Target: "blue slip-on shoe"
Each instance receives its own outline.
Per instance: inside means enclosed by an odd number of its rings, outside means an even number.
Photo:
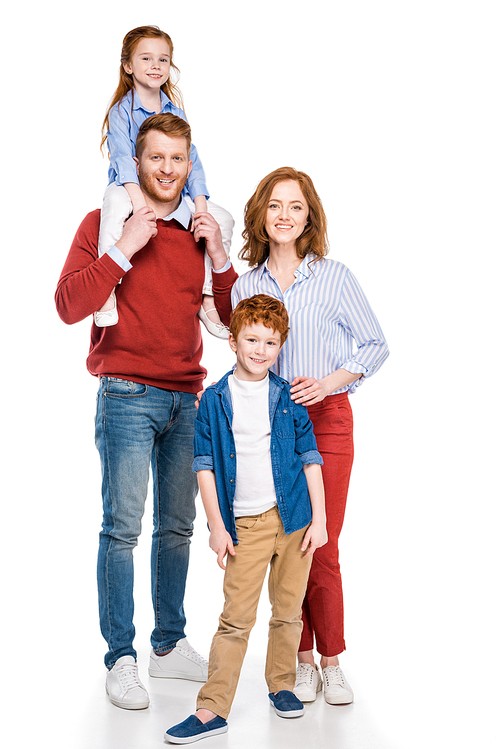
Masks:
[[[273,705],[278,716],[285,718],[293,718],[302,716],[304,712],[304,707],[302,702],[297,698],[293,692],[286,690],[282,690],[275,694],[269,692],[269,698],[272,705]]]
[[[224,733],[228,731],[228,724],[224,719],[218,716],[204,724],[193,714],[182,722],[172,727],[166,731],[165,737],[170,743],[183,744],[191,743],[207,737]]]

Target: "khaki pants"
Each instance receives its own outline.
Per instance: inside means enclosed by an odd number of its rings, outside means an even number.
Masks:
[[[235,557],[228,555],[224,583],[225,606],[219,620],[219,627],[212,641],[209,660],[208,680],[198,694],[197,709],[206,708],[225,719],[229,714],[236,690],[250,632],[255,623],[258,604],[263,583],[269,564],[269,598],[272,606],[265,673],[268,691],[292,690],[295,682],[297,652],[302,630],[301,607],[305,593],[311,561],[310,557],[305,560],[300,549],[306,528],[286,536],[277,508],[275,507],[261,515],[237,518],[236,525],[239,542],[235,549]]]

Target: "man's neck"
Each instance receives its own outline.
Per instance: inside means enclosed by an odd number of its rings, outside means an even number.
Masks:
[[[146,200],[147,204],[154,212],[157,218],[158,219],[162,219],[174,212],[180,205],[181,197],[177,197],[174,201],[164,202],[156,201],[152,200],[149,196],[146,196]]]

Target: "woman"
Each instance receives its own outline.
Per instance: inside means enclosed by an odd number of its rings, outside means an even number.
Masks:
[[[232,308],[242,299],[263,292],[279,299],[286,305],[292,330],[272,370],[290,382],[292,400],[307,407],[320,452],[324,458],[323,475],[326,497],[328,544],[315,551],[303,608],[303,630],[298,656],[297,680],[294,691],[302,701],[314,701],[322,686],[322,679],[313,655],[314,644],[321,657],[325,700],[331,704],[352,703],[353,693],[340,668],[338,656],[344,649],[342,584],[338,559],[338,539],[342,527],[353,456],[352,415],[348,395],[378,370],[390,353],[379,324],[354,276],[343,264],[325,257],[328,251],[325,212],[311,180],[305,173],[286,167],[273,172],[263,179],[245,209],[244,246],[239,256],[255,268],[238,279],[232,291]]]

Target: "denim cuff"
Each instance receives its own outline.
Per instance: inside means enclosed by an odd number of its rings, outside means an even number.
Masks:
[[[324,462],[320,453],[316,450],[312,450],[301,454],[300,457],[303,465],[312,464],[316,463],[322,466]]]
[[[199,456],[195,457],[192,467],[192,471],[195,473],[201,470],[213,470],[214,466],[213,465],[213,459],[211,455],[205,456]]]

